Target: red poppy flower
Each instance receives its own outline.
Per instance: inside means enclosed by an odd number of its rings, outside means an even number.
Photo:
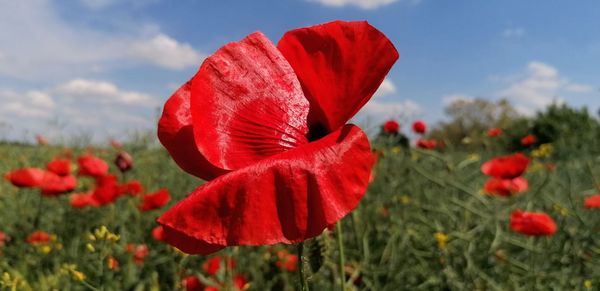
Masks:
[[[248,282],[246,278],[242,275],[236,274],[233,279],[236,290],[245,290],[249,289],[247,287]]]
[[[487,133],[489,137],[496,137],[500,136],[503,132],[504,131],[500,128],[490,128]]]
[[[127,152],[123,151],[121,151],[117,156],[114,162],[117,167],[121,172],[125,172],[130,170],[133,166],[133,158]]]
[[[47,170],[56,174],[57,175],[61,176],[65,176],[70,175],[71,171],[71,161],[67,159],[55,159],[47,164]]]
[[[427,131],[426,130],[427,127],[425,122],[420,120],[416,120],[412,125],[412,128],[414,132],[419,134],[423,134]]]
[[[500,196],[509,196],[515,193],[520,193],[526,191],[528,188],[528,182],[525,178],[521,177],[511,179],[507,179],[491,178],[485,183],[484,188],[484,192]]]
[[[40,185],[42,196],[56,196],[64,193],[69,192],[75,189],[77,185],[77,181],[75,177],[70,175],[68,176],[59,176],[51,172],[46,172],[44,179],[41,186]]]
[[[78,158],[79,170],[79,175],[84,176],[88,176],[92,177],[97,178],[107,175],[109,167],[107,163],[103,160],[99,158],[90,155],[86,155]]]
[[[400,128],[400,124],[394,120],[389,120],[385,122],[383,126],[383,132],[387,134],[396,134],[399,132]]]
[[[277,252],[277,255],[278,259],[276,262],[276,266],[282,270],[289,271],[287,272],[292,272],[296,271],[297,267],[298,260],[298,256],[294,254],[290,254],[287,250],[284,249]]]
[[[107,259],[107,265],[108,269],[113,270],[114,270],[118,269],[120,265],[119,261],[112,256],[108,256]]]
[[[511,228],[515,231],[526,235],[535,236],[543,236],[552,235],[556,232],[557,228],[556,224],[551,217],[544,213],[538,212],[525,212],[521,210],[515,210],[511,215],[510,224]]]
[[[154,228],[153,227],[152,234],[153,238],[158,241],[164,241],[165,237],[164,232],[164,230],[162,226],[158,226]]]
[[[522,175],[528,167],[530,160],[524,155],[520,153],[510,155],[498,157],[488,161],[481,166],[481,171],[486,175],[502,179],[512,179]]]
[[[204,285],[197,276],[188,276],[183,279],[183,280],[182,284],[186,291],[204,291],[206,290]]]
[[[133,255],[134,262],[136,265],[140,265],[144,263],[145,258],[149,253],[150,251],[147,245],[143,244],[137,245],[129,243],[125,247],[126,252],[132,253]]]
[[[44,231],[36,231],[32,233],[26,238],[26,242],[32,245],[46,244],[50,242],[52,240],[52,236],[48,233]]]
[[[418,139],[416,144],[417,146],[418,147],[424,149],[435,149],[437,146],[437,141],[432,139]]]
[[[101,206],[98,202],[94,197],[94,193],[92,192],[89,192],[85,193],[78,193],[70,195],[70,203],[71,207],[75,208],[96,207]]]
[[[596,208],[600,208],[600,194],[598,194],[586,198],[584,202],[584,207],[589,209]]]
[[[14,186],[26,188],[32,188],[41,186],[43,182],[46,175],[46,171],[42,169],[36,168],[22,168],[5,174],[5,179],[12,183]]]
[[[127,182],[124,184],[119,185],[118,188],[117,192],[121,195],[125,195],[126,194],[132,196],[136,196],[142,193],[144,189],[143,188],[142,183],[137,180],[134,180]]]
[[[166,189],[161,189],[156,192],[151,194],[147,194],[142,197],[143,200],[140,206],[141,211],[148,211],[160,208],[168,203],[171,199],[169,191]]]
[[[222,260],[226,260],[229,265],[229,269],[234,269],[236,265],[236,263],[234,259],[226,257],[214,256],[203,263],[202,267],[205,273],[210,276],[213,276],[217,274],[221,268],[221,264]]]
[[[521,144],[524,146],[529,146],[534,144],[538,141],[537,140],[536,136],[529,134],[521,139]]]
[[[8,237],[4,232],[0,231],[0,247],[3,247],[8,239]]]
[[[98,204],[100,206],[106,205],[114,202],[119,196],[117,181],[116,176],[112,175],[106,175],[96,179],[95,189],[94,189],[92,197]]]
[[[372,96],[399,55],[387,37],[365,22],[336,22],[294,30],[285,34],[275,48],[262,33],[254,33],[239,42],[228,44],[206,59],[195,76],[178,90],[166,103],[159,125],[158,135],[162,143],[184,170],[205,179],[217,179],[204,184],[157,220],[165,227],[167,241],[185,252],[208,254],[230,245],[259,245],[281,243],[296,243],[317,235],[354,209],[366,191],[373,161],[367,136],[355,125],[344,125]]]

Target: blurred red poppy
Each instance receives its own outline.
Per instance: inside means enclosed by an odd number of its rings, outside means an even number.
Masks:
[[[294,254],[290,254],[287,250],[284,249],[277,252],[277,256],[278,260],[276,262],[276,266],[282,270],[289,271],[287,272],[292,272],[296,271],[297,267],[298,260],[298,256]]]
[[[158,226],[154,228],[153,227],[152,234],[153,238],[158,241],[164,241],[165,237],[164,234],[164,230],[162,226]]]
[[[148,211],[160,208],[165,205],[170,201],[171,197],[169,191],[166,189],[161,189],[156,192],[151,194],[147,194],[143,195],[142,199],[143,199],[142,203],[139,208],[143,211]]]
[[[125,172],[131,170],[133,166],[133,158],[126,152],[125,151],[121,151],[117,156],[114,162],[117,167],[121,172]]]
[[[47,166],[47,170],[56,174],[57,175],[61,176],[65,176],[70,175],[71,171],[71,161],[67,159],[54,159],[54,160],[48,163]]]
[[[394,120],[387,120],[383,125],[383,132],[387,134],[396,134],[399,132],[400,128],[400,124]]]
[[[32,233],[26,238],[26,242],[32,245],[45,244],[49,243],[52,239],[52,236],[48,233],[44,231],[36,231]]]
[[[70,195],[70,205],[74,208],[84,208],[89,206],[90,207],[97,207],[101,205],[98,202],[94,197],[94,193],[92,192],[89,192],[85,193],[78,193]]]
[[[42,196],[55,196],[69,192],[75,189],[77,185],[77,181],[75,177],[70,175],[68,176],[59,176],[51,172],[46,172],[44,179],[41,186],[40,185]]]
[[[524,146],[529,146],[534,144],[538,141],[537,140],[536,136],[529,134],[521,139],[521,144]]]
[[[427,127],[425,122],[421,120],[417,120],[412,124],[412,128],[414,132],[420,134],[424,134],[426,131]]]
[[[107,163],[103,160],[99,158],[90,155],[86,155],[78,158],[79,170],[79,175],[84,176],[88,176],[96,178],[99,178],[107,175],[109,167]]]
[[[100,206],[106,205],[114,202],[118,198],[119,194],[118,190],[117,180],[116,176],[112,175],[107,175],[105,176],[101,176],[96,179],[95,188],[92,197],[98,204]]]
[[[113,270],[115,270],[119,268],[120,264],[118,260],[112,256],[108,256],[107,259],[107,265],[108,269]]]
[[[533,236],[547,236],[552,235],[557,231],[557,227],[554,221],[551,217],[544,213],[538,212],[525,212],[521,210],[516,210],[511,214],[510,225],[513,231],[523,234]]]
[[[489,137],[496,137],[500,136],[503,132],[504,131],[500,128],[490,128],[487,133]]]
[[[19,187],[28,188],[33,188],[41,186],[43,182],[46,175],[46,171],[42,169],[36,168],[22,168],[5,174],[5,179],[7,180],[15,186]]]
[[[488,161],[481,166],[481,171],[486,175],[502,179],[512,179],[522,175],[526,170],[529,164],[530,160],[524,155],[520,153],[510,155],[497,157],[493,159]]]
[[[136,180],[132,180],[118,186],[118,190],[117,191],[119,195],[125,195],[136,196],[140,194],[144,191],[143,187],[140,181]]]
[[[138,245],[132,244],[130,243],[125,246],[125,251],[133,254],[133,258],[135,265],[139,265],[143,264],[146,257],[149,253],[150,251],[147,245],[143,244]]]
[[[49,143],[48,139],[44,136],[40,134],[39,134],[37,135],[36,136],[36,140],[39,145],[47,145]]]
[[[437,141],[432,139],[418,139],[416,143],[416,144],[418,148],[427,149],[435,149],[437,146]]]
[[[515,177],[517,178],[509,179],[491,178],[485,183],[484,187],[484,191],[487,193],[502,196],[509,196],[513,194],[523,192],[528,189],[528,182],[525,178],[521,177]]]
[[[226,260],[229,265],[229,269],[234,269],[236,265],[235,259],[231,258],[218,256],[214,256],[203,263],[202,267],[205,273],[210,276],[213,276],[217,274],[221,268],[222,260]],[[224,262],[223,265],[225,264]]]
[[[188,276],[183,279],[183,280],[182,284],[186,291],[204,291],[206,290],[204,285],[197,276]]]
[[[165,228],[166,240],[185,252],[207,254],[231,245],[259,245],[281,243],[296,243],[318,235],[354,209],[366,191],[373,161],[367,136],[355,125],[344,125],[372,96],[399,55],[391,42],[380,32],[365,22],[334,22],[286,32],[276,48],[262,33],[254,33],[239,42],[227,44],[205,60],[197,74],[167,101],[159,125],[159,139],[179,165],[190,173],[206,179],[219,178],[203,185],[158,219]]]
[[[600,208],[600,194],[598,194],[596,195],[590,196],[585,199],[584,203],[584,207],[589,209],[596,208]]]
[[[8,239],[8,237],[4,232],[0,231],[0,247],[3,247],[7,241]]]

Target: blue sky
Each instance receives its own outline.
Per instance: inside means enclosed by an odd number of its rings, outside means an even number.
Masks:
[[[443,118],[443,106],[452,100],[479,97],[494,99],[508,97],[523,114],[529,114],[555,100],[578,106],[586,105],[595,112],[600,108],[600,16],[600,1],[509,0],[497,1],[455,0],[316,0],[224,1],[108,0],[23,0],[0,2],[0,138],[31,139],[35,133],[43,133],[56,140],[72,135],[92,132],[97,139],[119,138],[132,129],[150,129],[154,127],[157,111],[174,89],[193,75],[203,59],[225,43],[238,40],[254,31],[262,31],[275,43],[286,30],[334,20],[366,20],[386,34],[396,46],[401,56],[378,93],[359,115],[358,121],[369,120],[371,126],[383,118],[396,118],[406,122],[416,117],[433,123]]]

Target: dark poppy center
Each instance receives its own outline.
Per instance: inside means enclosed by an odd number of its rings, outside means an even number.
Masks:
[[[321,123],[317,123],[310,126],[309,129],[307,136],[309,142],[312,142],[320,139],[325,136],[329,133],[325,126]]]

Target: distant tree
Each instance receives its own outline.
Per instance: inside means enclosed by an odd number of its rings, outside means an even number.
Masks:
[[[467,141],[473,145],[481,144],[487,130],[492,127],[505,128],[519,118],[518,113],[508,100],[504,99],[496,101],[487,100],[478,98],[471,100],[456,100],[446,106],[444,110],[450,121],[441,122],[434,127],[429,136],[436,139],[444,141],[449,144],[457,145]]]

